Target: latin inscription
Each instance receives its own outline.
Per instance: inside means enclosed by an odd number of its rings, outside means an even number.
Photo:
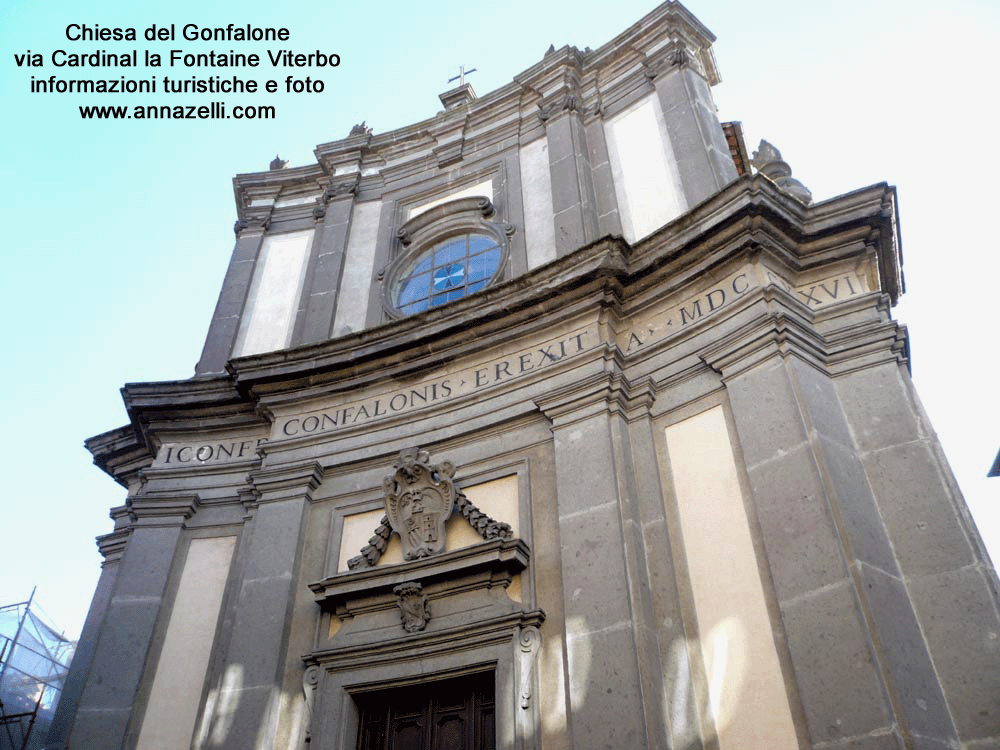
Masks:
[[[562,361],[593,347],[598,339],[592,332],[585,330],[560,339],[540,345],[456,374],[362,401],[314,413],[286,418],[279,423],[277,434],[280,438],[328,432],[437,403],[520,377]]]
[[[261,438],[258,439],[224,440],[214,442],[192,443],[165,443],[161,447],[155,464],[173,466],[214,464],[255,458],[257,454],[257,447],[266,440]]]
[[[593,330],[582,330],[446,376],[359,401],[304,414],[280,418],[274,427],[273,438],[279,440],[324,433],[430,406],[500,384],[524,377],[592,349],[599,344],[599,336]],[[618,346],[627,354],[672,337],[688,327],[700,322],[729,306],[762,284],[776,284],[813,309],[867,293],[868,286],[864,272],[846,272],[817,281],[796,285],[766,268],[746,265],[712,286],[636,323],[616,337]],[[161,446],[155,465],[175,467],[224,463],[255,458],[262,439],[231,439],[199,443],[169,443]]]
[[[767,269],[765,273],[768,281],[777,285],[796,296],[799,301],[812,308],[816,308],[866,293],[868,289],[865,277],[859,273],[850,272],[816,282],[794,286],[782,277]]]
[[[631,353],[642,347],[671,337],[691,325],[709,316],[734,302],[755,286],[752,269],[745,267],[704,292],[689,298],[659,314],[655,315],[645,323],[634,326],[632,330],[619,336],[618,344],[627,353]]]

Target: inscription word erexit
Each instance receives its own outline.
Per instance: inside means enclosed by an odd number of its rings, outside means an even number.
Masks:
[[[591,330],[582,330],[488,362],[445,377],[420,383],[410,387],[336,407],[279,420],[278,437],[291,437],[326,432],[405,412],[472,393],[489,386],[525,376],[593,348],[597,342],[597,336]]]
[[[424,408],[521,378],[592,350],[601,343],[599,335],[588,327],[467,368],[458,372],[352,402],[291,416],[279,417],[272,429],[271,440],[286,440],[327,433]],[[688,296],[641,321],[634,321],[616,337],[617,346],[628,355],[653,343],[666,340],[728,307],[751,291],[767,284],[776,284],[813,309],[867,293],[868,287],[863,268],[853,272],[845,271],[804,284],[794,284],[762,266],[746,265],[695,294]],[[251,457],[262,440],[231,439],[215,443],[163,444],[156,462],[160,465],[185,465],[227,462]]]

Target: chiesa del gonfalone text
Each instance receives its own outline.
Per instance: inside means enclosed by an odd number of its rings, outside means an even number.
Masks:
[[[509,83],[481,97],[465,82],[443,94],[437,116],[388,133],[345,122],[339,138],[315,147],[315,163],[236,176],[236,244],[194,376],[174,381],[129,384],[122,390],[130,423],[86,441],[98,466],[129,491],[99,546],[105,563],[46,748],[81,750],[215,749],[410,750],[421,748],[756,750],[988,750],[1000,742],[1000,653],[997,578],[910,381],[906,331],[891,316],[903,289],[896,191],[884,182],[817,202],[767,141],[748,151],[739,122],[720,122],[710,91],[719,80],[709,31],[679,3],[667,2],[597,49],[551,48]]]

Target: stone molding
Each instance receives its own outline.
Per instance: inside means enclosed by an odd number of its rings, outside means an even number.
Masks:
[[[535,399],[534,403],[543,414],[552,421],[553,428],[561,428],[601,411],[622,414],[629,421],[649,416],[658,389],[654,381],[646,376],[632,382],[621,372],[601,373],[579,381]]]
[[[315,664],[328,673],[370,667],[373,663],[413,657],[414,653],[425,659],[456,651],[471,652],[496,644],[509,642],[524,627],[540,627],[545,620],[545,614],[541,609],[526,611],[517,611],[486,617],[449,628],[434,630],[428,629],[394,639],[384,639],[374,643],[361,643],[314,650],[303,659],[309,664]]]
[[[103,557],[102,567],[110,564],[119,562],[124,552],[130,533],[130,529],[120,529],[104,535],[98,536],[96,540],[99,552]]]
[[[159,491],[147,491],[132,497],[125,503],[134,526],[175,526],[182,525],[193,516],[201,505],[198,494],[181,494],[165,490]]]
[[[181,381],[128,384],[122,392],[132,424],[86,441],[97,463],[124,485],[134,481],[138,471],[151,463],[160,428],[231,431],[240,424],[257,431],[298,404],[427,372],[466,356],[528,338],[595,307],[621,319],[702,277],[707,271],[751,254],[799,274],[829,264],[865,261],[879,268],[871,280],[882,287],[848,304],[852,310],[867,304],[882,310],[902,292],[898,239],[895,233],[895,192],[887,185],[877,185],[808,207],[783,194],[764,176],[740,178],[689,213],[681,223],[671,224],[632,247],[619,238],[603,238],[508,282],[489,287],[475,296],[374,328],[306,346],[230,360],[226,373]],[[822,325],[826,345],[816,333],[806,334],[812,359],[830,367],[851,368],[854,354],[874,362],[878,342],[896,358],[905,359],[905,330],[889,322],[852,324],[838,334],[833,311],[807,311],[776,286],[767,293],[778,307]],[[610,350],[604,354],[618,371],[634,365],[634,357],[617,359]],[[722,343],[704,354],[708,364],[720,359]],[[784,323],[784,347],[791,343],[790,323]],[[267,443],[260,446],[265,464],[270,460]],[[683,339],[672,339],[662,346],[673,346]]]
[[[395,606],[393,588],[407,582],[443,582],[446,587],[449,579],[476,574],[487,574],[493,585],[507,587],[512,576],[526,569],[530,557],[527,543],[518,539],[498,539],[397,565],[364,568],[334,575],[309,585],[317,602],[343,616],[349,616],[374,606]],[[371,602],[366,600],[381,599],[381,604]]]
[[[701,350],[698,355],[704,363],[720,374],[724,383],[770,358],[796,356],[828,375],[826,341],[808,322],[798,315],[786,311],[769,309],[766,313],[756,318],[751,326],[733,332]],[[766,299],[784,295],[794,302],[782,289],[764,288],[759,294]]]
[[[751,324],[737,329],[701,349],[698,355],[702,362],[721,375],[723,383],[769,359],[795,356],[828,376],[834,376],[888,362],[908,362],[908,341],[905,327],[887,318],[836,329],[827,334],[821,333],[816,324],[817,318],[829,315],[846,315],[871,308],[873,297],[878,300],[876,304],[884,308],[889,303],[885,296],[871,293],[842,302],[836,310],[814,312],[779,286],[769,285],[747,295],[740,303],[745,307],[763,304],[767,308],[756,316]]]
[[[319,487],[323,477],[323,467],[314,461],[303,464],[296,464],[274,468],[267,468],[249,472],[248,478],[257,504],[303,498],[313,503],[313,491]]]

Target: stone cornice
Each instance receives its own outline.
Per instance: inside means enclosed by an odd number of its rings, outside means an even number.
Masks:
[[[320,485],[323,475],[323,468],[316,462],[250,471],[249,476],[257,504],[292,499],[304,498],[310,502],[313,502],[313,493]]]
[[[129,529],[120,529],[97,537],[96,542],[100,553],[104,559],[102,567],[109,564],[118,562],[121,558],[124,552],[130,533]]]
[[[506,136],[519,133],[532,140],[541,113],[546,118],[570,109],[588,117],[602,116],[603,102],[621,98],[639,86],[651,87],[649,81],[668,70],[687,66],[714,84],[720,80],[711,49],[715,37],[678,2],[665,2],[610,41],[595,50],[565,46],[544,55],[536,64],[512,78],[512,82],[490,93],[441,112],[431,118],[384,133],[372,134],[370,130],[316,146],[316,165],[239,175],[233,181],[239,220],[246,221],[246,213],[255,206],[271,206],[282,192],[304,185],[316,187],[330,175],[339,175],[349,168],[367,176],[383,172],[386,181],[430,168],[455,164],[466,153],[477,153]]]
[[[497,644],[509,645],[513,634],[520,628],[541,626],[545,619],[545,613],[538,609],[529,611],[517,611],[492,617],[483,617],[473,622],[463,622],[446,629],[424,631],[393,639],[385,639],[375,642],[361,642],[349,645],[339,644],[334,648],[316,650],[305,656],[304,661],[308,664],[316,664],[330,672],[354,669],[368,666],[374,661],[383,661],[400,657],[412,659],[416,655],[428,657],[441,653],[453,652],[458,649],[468,653]]]
[[[140,432],[139,433],[132,423],[87,439],[84,444],[87,450],[92,454],[94,464],[111,476],[122,486],[128,488],[131,481],[137,478],[139,472],[150,465],[153,459]]]
[[[795,356],[828,375],[835,376],[887,362],[908,362],[908,339],[905,327],[886,317],[838,326],[828,334],[821,333],[815,322],[830,315],[850,316],[854,313],[872,310],[874,297],[876,307],[888,307],[888,297],[871,293],[852,298],[828,310],[814,311],[779,286],[768,285],[742,299],[741,306],[766,305],[766,313],[754,317],[752,325],[741,327],[700,350],[698,358],[722,376],[723,380],[729,380],[771,358]]]
[[[535,399],[535,404],[552,422],[554,427],[563,427],[599,412],[610,412],[623,414],[628,417],[648,415],[655,398],[657,389],[655,384],[650,378],[643,378],[633,383],[619,372],[606,372],[588,378]]]
[[[355,615],[348,607],[351,600],[370,600],[374,597],[390,598],[393,587],[411,581],[427,584],[454,579],[459,576],[486,572],[496,574],[514,575],[527,568],[530,555],[527,543],[518,539],[498,539],[400,564],[369,567],[328,577],[309,585],[316,601],[336,610]]]
[[[765,178],[745,176],[633,247],[620,238],[607,237],[516,278],[450,304],[321,343],[231,360],[227,373],[178,381],[128,384],[122,390],[131,425],[91,439],[87,444],[99,465],[124,484],[150,463],[163,435],[268,430],[272,409],[356,392],[362,388],[411,379],[462,358],[530,339],[600,310],[622,321],[669,295],[681,295],[742,259],[795,273],[814,273],[828,265],[865,263],[874,270],[868,287],[891,303],[901,291],[899,247],[894,227],[895,195],[893,188],[878,184],[809,207],[786,197]],[[905,358],[905,345],[890,328],[865,333]],[[848,339],[831,341],[830,355],[846,361],[865,347]],[[807,316],[810,311],[788,301],[788,309]],[[776,301],[783,298],[775,288],[771,293]]]
[[[129,499],[126,505],[133,526],[174,526],[181,525],[193,516],[200,506],[198,495],[193,493],[183,494],[162,490],[141,493]]]
[[[771,309],[766,315],[758,317],[752,325],[735,331],[701,350],[699,355],[703,362],[721,375],[725,382],[771,358],[795,356],[826,372],[827,348],[823,337],[810,326],[805,318],[785,308],[786,304],[782,304],[776,309]],[[782,290],[771,287],[763,290],[759,293],[766,298],[787,297],[788,307],[799,304]]]

